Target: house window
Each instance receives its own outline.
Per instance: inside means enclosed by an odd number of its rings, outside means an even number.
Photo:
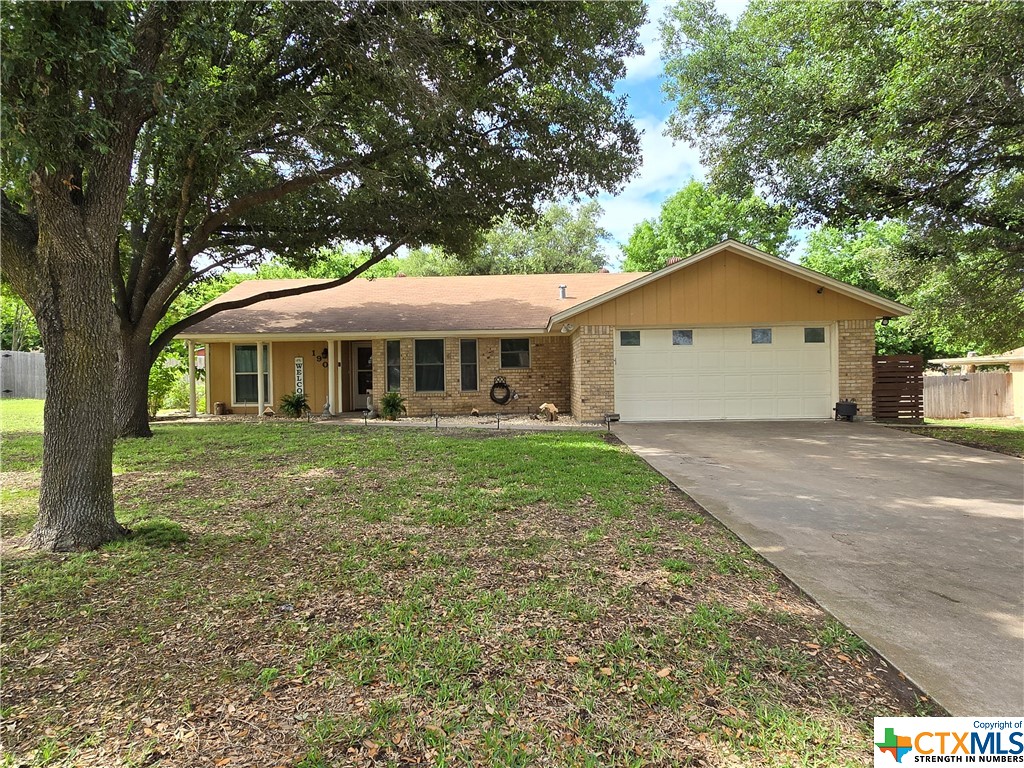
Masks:
[[[417,392],[444,392],[444,339],[430,339],[428,340],[416,340],[414,344],[415,372],[415,387]]]
[[[386,345],[387,385],[388,391],[398,391],[401,387],[401,363],[400,342],[397,340],[387,340]]]
[[[234,379],[235,385],[234,402],[238,404],[251,403],[256,403],[258,399],[257,345],[234,345]],[[262,347],[264,378],[264,396],[266,402],[272,402],[270,387],[268,349],[266,345],[259,345]]]
[[[692,329],[685,329],[683,330],[672,330],[672,344],[675,346],[693,346],[693,333]]]
[[[640,346],[640,331],[620,331],[620,346],[626,347],[629,346]]]
[[[478,368],[477,345],[476,339],[461,339],[460,344],[461,391],[476,391],[478,388]]]
[[[825,343],[825,329],[822,327],[809,327],[804,329],[804,343]]]
[[[753,328],[751,331],[751,340],[752,344],[772,344],[772,328]]]
[[[500,360],[501,368],[530,368],[530,342],[528,338],[521,338],[519,339],[501,339],[500,344]]]

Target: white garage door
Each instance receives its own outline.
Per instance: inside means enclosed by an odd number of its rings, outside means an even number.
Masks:
[[[661,420],[770,419],[830,418],[833,404],[832,335],[829,326],[768,326],[764,327],[692,328],[635,330],[617,329],[615,335],[615,387],[616,409],[624,421]]]

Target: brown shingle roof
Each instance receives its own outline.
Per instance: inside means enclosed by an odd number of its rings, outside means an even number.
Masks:
[[[196,338],[226,334],[276,333],[285,334],[327,333],[360,334],[502,330],[518,331],[544,329],[551,315],[639,278],[645,273],[590,273],[586,274],[563,274],[357,279],[336,288],[262,302],[242,309],[226,310],[188,328],[181,336]],[[261,292],[326,282],[319,280],[252,280],[241,283],[210,304],[245,298]],[[559,285],[567,285],[567,299],[559,299]]]

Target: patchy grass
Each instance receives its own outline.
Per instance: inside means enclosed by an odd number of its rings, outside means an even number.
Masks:
[[[264,424],[158,425],[153,439],[124,441],[117,445],[115,486],[119,516],[134,532],[131,538],[93,553],[56,556],[19,550],[17,537],[27,532],[38,491],[39,433],[32,425],[4,434],[3,703],[4,765],[333,766],[337,765],[666,766],[857,766],[871,763],[871,717],[934,711],[888,666],[753,553],[621,446],[593,433],[480,433],[349,428],[276,422]]]
[[[898,427],[902,430],[954,443],[1024,458],[1024,422],[1018,419],[979,419],[939,420],[927,419],[925,425]]]

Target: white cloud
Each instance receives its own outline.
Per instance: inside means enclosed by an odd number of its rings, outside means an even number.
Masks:
[[[639,32],[639,39],[644,48],[644,54],[628,58],[626,62],[627,68],[626,81],[640,81],[661,76],[662,70],[660,32],[660,24],[670,6],[674,5],[674,0],[648,0],[647,20]],[[727,16],[734,23],[746,9],[749,0],[715,0],[717,10]]]
[[[682,187],[692,178],[703,179],[706,170],[701,166],[697,149],[687,143],[674,143],[665,133],[666,121],[657,121],[650,118],[640,118],[635,122],[644,132],[641,143],[642,155],[642,165],[639,175],[629,182],[617,196],[603,195],[598,199],[605,211],[601,223],[612,235],[615,244],[627,241],[635,226],[643,220],[657,216],[664,199]]]
[[[641,143],[642,165],[639,173],[617,196],[603,195],[598,198],[604,210],[601,225],[611,233],[613,241],[606,246],[611,266],[616,267],[620,260],[620,244],[626,242],[637,224],[645,219],[657,217],[664,200],[694,178],[701,180],[705,179],[706,169],[701,165],[698,148],[686,143],[676,143],[665,134],[667,120],[663,117],[666,107],[656,110],[662,114],[651,114],[655,103],[648,102],[645,113],[638,111],[640,102],[634,98],[633,107],[636,126],[644,132]],[[666,11],[676,0],[649,0],[647,20],[639,34],[646,53],[627,60],[626,88],[635,96],[641,92],[660,90],[658,84],[663,69],[659,28]],[[716,0],[717,9],[735,22],[747,7],[748,0]]]
[[[639,29],[639,39],[644,48],[644,52],[641,56],[631,57],[626,60],[627,70],[626,81],[644,80],[661,75],[662,67],[660,37],[659,28],[661,20],[670,4],[670,0],[650,0],[647,4],[648,8],[646,23]]]

